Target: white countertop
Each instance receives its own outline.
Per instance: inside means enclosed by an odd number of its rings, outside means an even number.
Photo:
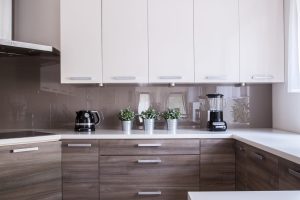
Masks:
[[[300,200],[300,191],[264,191],[260,192],[189,192],[188,195],[189,200]]]
[[[296,163],[300,165],[300,134],[272,129],[233,129],[226,132],[211,132],[203,130],[177,130],[176,135],[165,130],[155,130],[153,134],[145,134],[145,132],[141,130],[135,130],[128,134],[118,130],[100,130],[90,133],[79,133],[69,130],[56,130],[45,129],[41,130],[34,130],[39,131],[53,133],[58,135],[33,137],[29,138],[7,139],[0,139],[0,146],[40,142],[55,141],[63,139],[146,139],[205,139],[232,138],[245,143],[261,149]],[[0,130],[0,132],[22,131],[23,130]]]

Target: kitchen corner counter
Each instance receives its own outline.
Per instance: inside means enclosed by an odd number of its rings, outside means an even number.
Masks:
[[[188,195],[188,200],[221,200],[219,199],[226,200],[264,200],[268,199],[273,200],[299,200],[300,198],[300,191],[268,191],[254,192],[250,191],[252,192],[189,192]]]
[[[44,129],[34,130],[35,131],[52,133],[56,135],[25,138],[9,139],[0,139],[0,146],[29,143],[54,141],[68,139],[72,140],[81,139],[98,139],[102,140],[109,139],[141,139],[145,140],[150,139],[220,139],[231,138],[240,141],[278,156],[296,163],[300,165],[300,134],[293,133],[274,129],[233,129],[226,132],[211,132],[203,130],[177,130],[176,134],[172,134],[165,130],[156,130],[151,134],[147,134],[142,130],[133,130],[129,135],[119,130],[99,130],[89,133],[80,133],[65,129],[59,130]],[[25,130],[0,130],[0,134],[3,132],[24,131]]]

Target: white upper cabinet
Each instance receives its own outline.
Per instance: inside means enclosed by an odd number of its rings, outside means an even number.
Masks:
[[[102,70],[101,47],[101,0],[60,0],[61,4],[61,70],[61,83],[102,83]]]
[[[214,83],[239,82],[239,31],[238,0],[195,0],[194,5],[194,24],[195,46],[195,81],[198,82],[209,83],[213,82]]]
[[[149,82],[154,83],[194,83],[194,65],[193,32],[193,0],[148,0],[149,18],[148,20],[149,24]]]
[[[103,40],[103,75],[104,83],[148,83],[148,43],[147,10],[147,0],[102,0],[103,12],[102,26]]]
[[[240,0],[240,67],[241,73],[240,82],[280,82],[284,81],[284,47],[283,14],[283,0]]]

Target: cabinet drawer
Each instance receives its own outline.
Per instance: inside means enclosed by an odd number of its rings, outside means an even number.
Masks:
[[[61,196],[61,142],[44,142],[46,143],[41,143],[21,145],[1,147],[0,150],[0,200],[8,200],[12,199],[17,200],[29,199],[33,197],[41,200],[45,199],[58,200]]]
[[[99,200],[99,184],[97,183],[64,183],[63,188],[63,200]]]
[[[252,190],[277,190],[278,188],[278,161],[277,157],[264,151],[257,149],[253,147],[249,146],[248,148],[247,155],[247,189]]]
[[[187,155],[200,154],[199,144],[199,140],[195,139],[196,140],[178,140],[100,140],[100,154],[103,155]]]
[[[300,190],[300,165],[298,165],[292,162],[281,159],[279,162],[279,190]]]
[[[63,178],[63,182],[98,182],[98,177],[99,173],[98,168],[99,168],[98,164],[99,159],[98,148],[98,140],[63,140],[62,157]]]
[[[121,185],[127,185],[166,186],[199,186],[199,155],[172,155],[168,156],[100,156],[100,184]]]
[[[182,200],[187,199],[187,192],[190,191],[196,191],[199,189],[196,187],[156,187],[158,186],[152,187],[145,187],[137,186],[139,187],[131,186],[117,186],[101,185],[100,188],[100,199],[103,200],[138,200],[145,199],[150,200],[148,199],[155,200]]]

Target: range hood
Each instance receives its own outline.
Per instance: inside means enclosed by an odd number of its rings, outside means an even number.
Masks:
[[[36,44],[17,41],[14,41],[12,37],[13,18],[13,14],[12,10],[13,10],[12,0],[0,0],[0,57],[15,56],[59,56],[60,54],[58,50],[51,46]]]

